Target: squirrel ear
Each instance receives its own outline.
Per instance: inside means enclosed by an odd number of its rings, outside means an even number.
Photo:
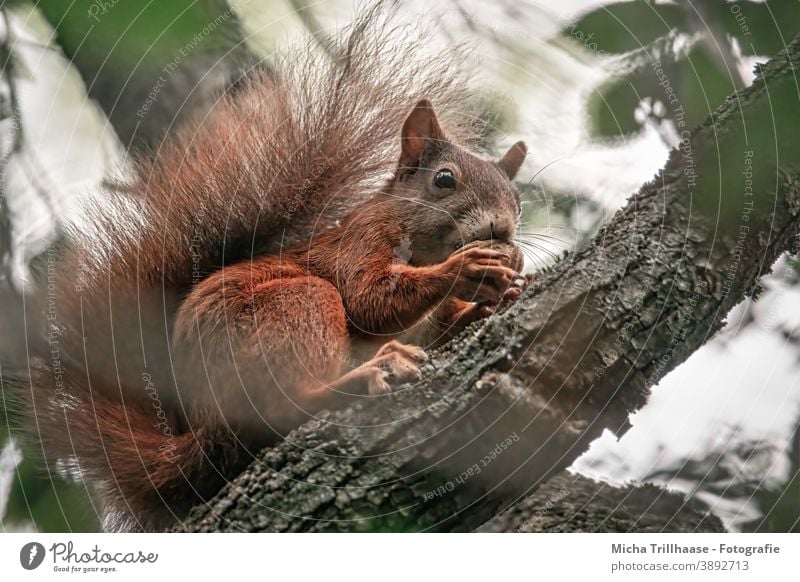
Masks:
[[[527,154],[527,148],[524,142],[520,141],[511,146],[502,159],[498,162],[498,166],[506,173],[509,178],[513,180],[520,168]]]
[[[430,101],[425,98],[416,104],[403,125],[401,137],[402,152],[399,166],[413,168],[418,166],[426,145],[426,140],[444,140],[445,136],[439,124]]]

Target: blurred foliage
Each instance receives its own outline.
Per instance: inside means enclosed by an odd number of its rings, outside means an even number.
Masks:
[[[96,70],[101,70],[110,58],[115,67],[141,66],[149,68],[154,61],[157,66],[170,62],[197,35],[203,36],[203,42],[195,47],[199,51],[215,51],[221,43],[226,44],[223,36],[204,33],[204,29],[218,29],[221,23],[229,21],[233,16],[225,2],[198,2],[194,0],[171,0],[167,2],[144,2],[81,0],[63,2],[50,0],[38,3],[38,7],[56,30],[59,45],[70,55],[81,53],[81,57],[89,60]]]
[[[615,78],[592,94],[587,105],[592,124],[590,130],[596,137],[615,137],[628,135],[641,130],[641,121],[637,119],[636,110],[643,98],[664,100],[664,92],[658,77],[651,67],[637,69],[624,78]],[[684,121],[689,128],[697,126],[714,111],[719,104],[736,89],[729,76],[722,71],[703,48],[699,47],[691,50],[684,60],[662,64],[663,73],[675,89],[685,113]],[[673,112],[669,106],[662,110],[665,117],[674,119]]]
[[[615,58],[619,72],[596,90],[587,103],[591,135],[596,138],[616,138],[628,136],[640,130],[644,121],[637,108],[642,101],[662,102],[666,107],[645,114],[655,115],[659,123],[664,119],[675,120],[675,109],[682,106],[687,128],[692,128],[708,117],[727,96],[744,85],[739,68],[744,65],[741,56],[769,57],[783,49],[800,31],[800,3],[796,0],[769,0],[765,2],[714,0],[680,0],[672,4],[656,4],[650,1],[637,0],[610,4],[579,17],[564,28],[563,35],[599,56]],[[665,91],[667,84],[675,93],[677,101],[669,104]],[[653,66],[657,60],[663,73]],[[741,54],[734,48],[734,39]]]
[[[166,2],[135,2],[115,0],[46,0],[36,4],[55,31],[57,43],[83,76],[90,96],[96,99],[109,117],[117,133],[126,145],[145,145],[157,141],[176,119],[208,105],[216,96],[217,92],[241,71],[252,65],[254,59],[243,39],[237,14],[225,0],[170,0]]]
[[[17,145],[19,132],[15,130],[17,114],[15,110],[13,86],[10,82],[11,72],[15,67],[12,53],[9,48],[7,34],[0,33],[0,122],[13,126],[6,133],[0,141],[0,175],[4,174],[9,159]],[[0,181],[0,273],[6,274],[12,255],[11,228],[7,197],[4,184]],[[0,31],[6,30],[8,26],[4,12],[0,12]]]
[[[656,4],[646,1],[637,1],[613,3],[584,15],[569,25],[565,34],[571,35],[578,40],[585,43],[590,50],[614,54],[621,54],[641,48],[653,42],[673,29],[679,27],[683,18],[683,11],[680,6],[668,4]]]
[[[800,3],[796,0],[769,0],[765,2],[741,1],[730,3],[719,1],[709,2],[709,16],[712,20],[720,23],[726,33],[737,40],[744,55],[753,56],[770,56],[784,49],[791,41],[800,29]]]
[[[10,492],[11,496],[6,514],[3,519],[3,527],[15,529],[32,523],[38,532],[91,532],[99,530],[99,523],[83,485],[67,482],[55,475],[52,479],[42,472],[42,468],[33,458],[24,455],[24,460],[17,468],[17,475]]]
[[[0,516],[0,531],[20,529],[33,526],[40,532],[84,532],[95,531],[99,529],[98,521],[83,485],[67,481],[57,475],[49,476],[32,448],[24,447],[22,454],[23,460],[17,467],[12,483],[9,499],[5,514]],[[0,397],[0,451],[4,448],[12,435],[18,432],[19,420],[9,418],[5,401]],[[19,446],[20,440],[15,438],[14,442]]]

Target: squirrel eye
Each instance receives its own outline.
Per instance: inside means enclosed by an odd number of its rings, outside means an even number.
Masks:
[[[444,169],[437,172],[435,176],[433,181],[434,185],[438,188],[451,189],[455,189],[456,183],[455,178],[452,171],[448,169]]]

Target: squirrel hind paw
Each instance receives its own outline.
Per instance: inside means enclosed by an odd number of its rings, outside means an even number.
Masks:
[[[355,370],[362,373],[366,381],[367,393],[371,395],[379,395],[386,394],[392,391],[394,387],[410,382],[418,382],[423,378],[418,364],[428,359],[427,354],[419,347],[401,344],[393,340],[382,347],[374,357]]]
[[[428,355],[423,349],[415,345],[403,344],[395,340],[391,340],[382,346],[376,353],[375,358],[379,358],[390,353],[398,353],[402,356],[414,362],[422,363],[428,360]]]
[[[392,393],[392,388],[390,384],[387,380],[389,375],[386,371],[376,368],[368,375],[367,382],[367,393],[371,396],[377,396]]]
[[[380,395],[387,394],[393,391],[393,387],[410,382],[416,382],[422,380],[422,374],[419,368],[419,364],[428,359],[427,354],[419,347],[402,344],[392,341],[383,346],[374,357],[347,373],[334,383],[331,388],[345,392],[373,395]]]

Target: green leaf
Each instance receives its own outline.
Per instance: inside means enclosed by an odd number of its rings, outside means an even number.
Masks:
[[[623,53],[648,45],[681,25],[683,18],[683,9],[679,6],[671,4],[656,4],[641,0],[613,4],[596,10],[585,15],[565,27],[563,34],[586,47],[590,52]]]
[[[13,483],[5,520],[9,523],[16,524],[32,521],[40,532],[70,532],[99,531],[99,526],[96,517],[83,485],[67,482],[56,475],[48,476],[34,457],[31,451],[24,450],[22,462],[17,469],[17,475]]]
[[[2,519],[5,526],[33,522],[39,532],[86,532],[99,530],[99,525],[84,486],[66,481],[56,475],[50,477],[42,468],[42,464],[36,458],[35,451],[24,448],[22,454],[23,459],[16,470],[5,514]],[[0,396],[0,451],[4,447],[9,437],[19,430],[19,419],[13,419],[2,397],[4,392]],[[19,445],[20,439],[14,439]]]
[[[124,144],[156,143],[179,116],[189,116],[197,104],[205,108],[228,79],[251,64],[253,56],[244,43],[237,15],[225,0],[179,0],[142,2],[115,0],[73,0],[40,2],[37,6],[56,33],[56,41],[81,74],[90,96],[98,101]]]
[[[720,69],[703,48],[697,47],[685,58],[662,66],[663,76],[650,65],[622,78],[618,78],[602,86],[591,96],[587,105],[590,122],[590,136],[597,138],[615,138],[624,137],[639,131],[641,127],[634,115],[636,107],[645,98],[661,101],[666,107],[666,117],[675,120],[678,106],[683,108],[685,126],[677,129],[691,129],[711,114],[735,89],[731,80],[725,72]],[[665,87],[665,81],[675,93],[675,101],[670,103]]]
[[[741,0],[730,4],[721,3],[715,7],[717,17],[727,34],[737,39],[744,55],[755,56],[771,56],[783,50],[800,31],[800,2],[787,0],[760,2],[745,1]]]
[[[235,14],[222,2],[197,2],[193,0],[173,0],[169,2],[146,2],[75,0],[71,2],[44,2],[37,5],[56,30],[59,43],[68,54],[94,60],[94,68],[99,69],[109,59],[114,66],[132,67],[138,64],[149,68],[153,65],[163,66],[179,56],[182,49],[187,51],[214,52],[220,39],[215,33],[235,22]]]

